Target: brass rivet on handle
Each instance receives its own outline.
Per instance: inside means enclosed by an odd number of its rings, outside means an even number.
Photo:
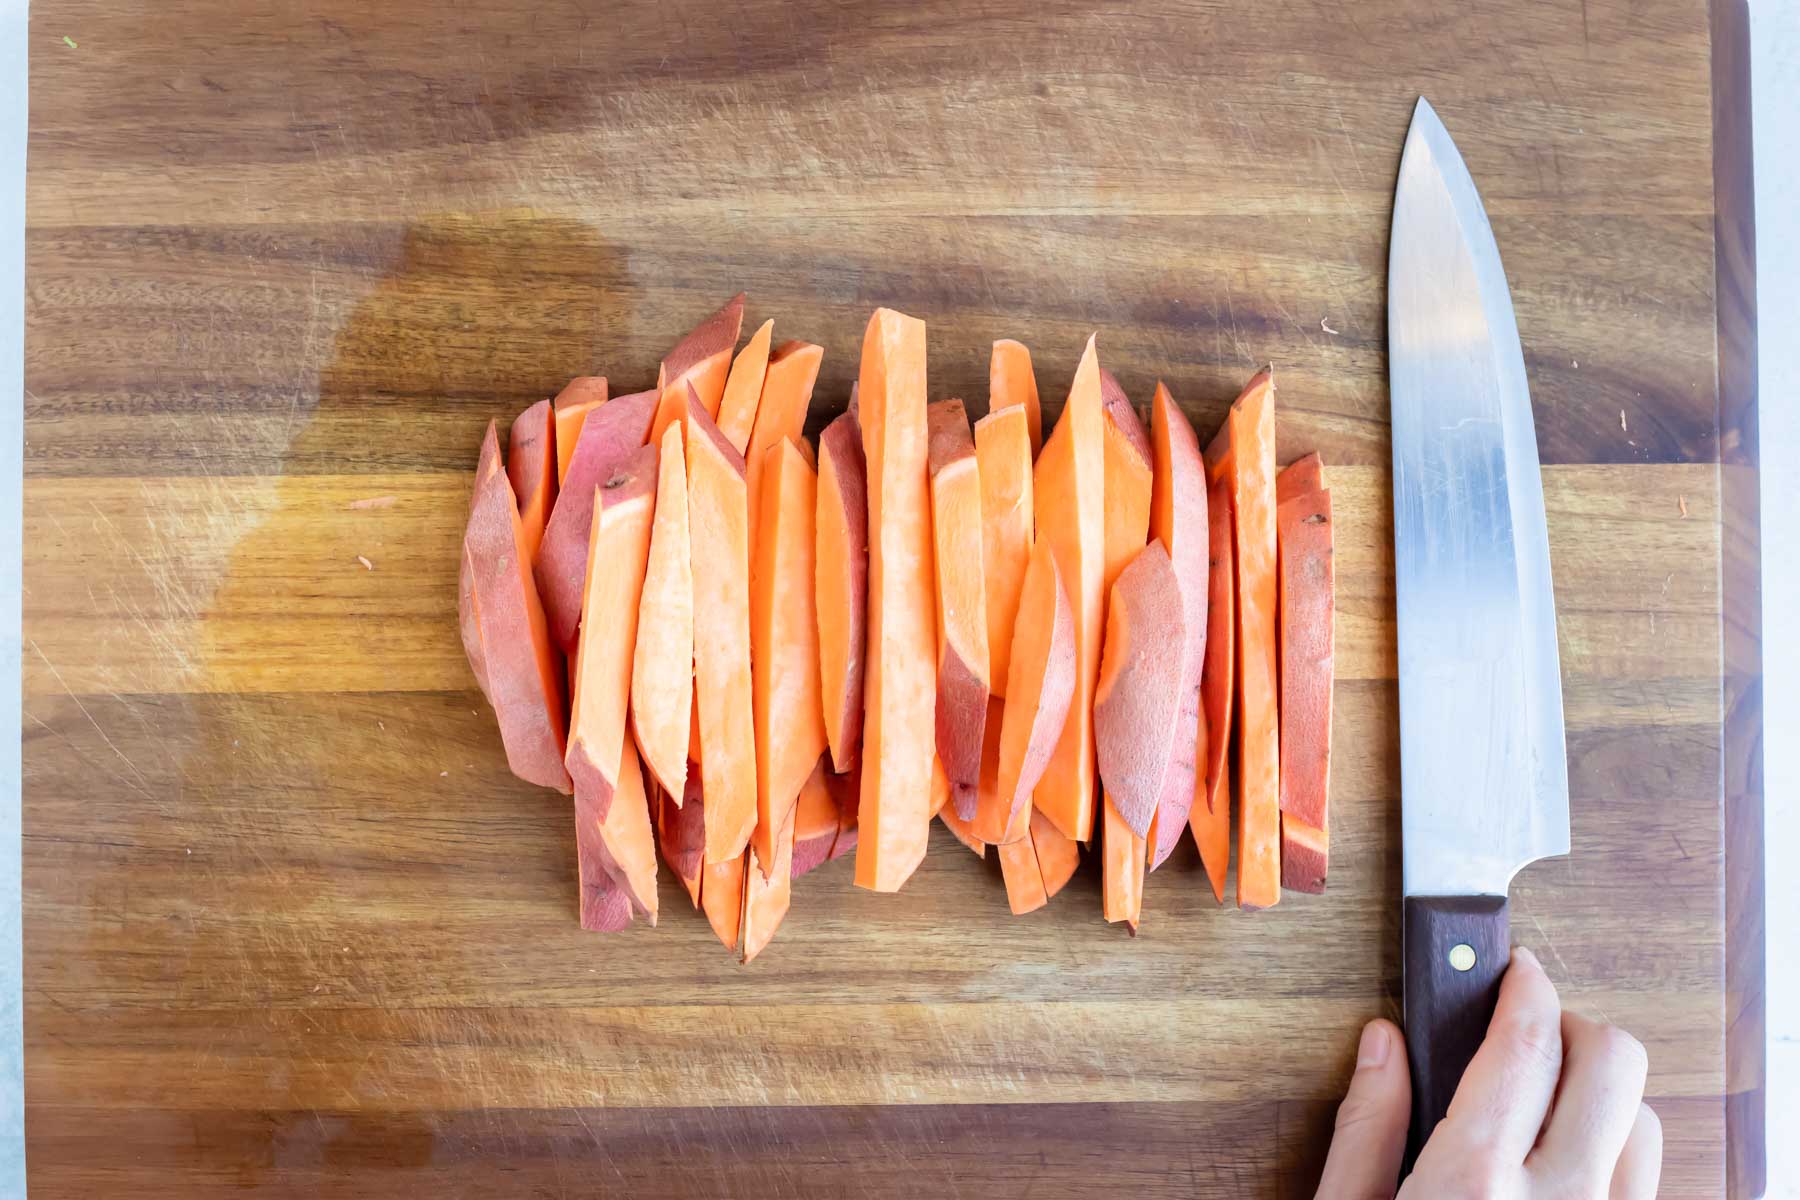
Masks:
[[[1448,955],[1448,962],[1453,969],[1459,972],[1466,972],[1472,969],[1476,962],[1476,954],[1473,948],[1466,943],[1459,943],[1450,948]]]

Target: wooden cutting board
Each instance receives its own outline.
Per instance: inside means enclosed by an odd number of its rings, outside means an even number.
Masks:
[[[27,291],[23,920],[32,1195],[1309,1196],[1361,1023],[1398,1009],[1399,798],[1384,327],[1386,233],[1397,158],[1415,96],[1429,94],[1485,193],[1515,298],[1537,407],[1565,679],[1574,852],[1525,870],[1513,888],[1514,934],[1538,952],[1568,1003],[1634,1030],[1668,1140],[1664,1196],[1715,1196],[1750,1104],[1750,1059],[1729,1061],[1725,779],[1755,728],[1753,407],[1722,375],[1744,297],[1715,280],[1714,52],[1727,53],[1740,15],[1722,4],[1720,48],[1699,2],[34,4]],[[1149,881],[1140,938],[1101,922],[1097,873],[1087,869],[1046,911],[1008,917],[1000,877],[939,830],[920,872],[898,896],[852,888],[843,860],[803,879],[776,943],[739,967],[665,877],[659,928],[585,936],[577,927],[569,803],[509,777],[453,622],[457,550],[479,433],[575,375],[646,387],[680,333],[741,287],[751,321],[826,348],[813,426],[842,406],[869,310],[890,304],[928,320],[933,392],[983,405],[991,341],[1032,345],[1047,400],[1059,401],[1085,337],[1141,403],[1162,378],[1209,432],[1238,385],[1273,361],[1282,458],[1322,450],[1340,521],[1333,880],[1268,912],[1221,910],[1189,846]]]

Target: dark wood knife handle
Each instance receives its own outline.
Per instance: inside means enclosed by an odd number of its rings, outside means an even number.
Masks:
[[[1509,917],[1506,897],[1409,897],[1404,900],[1404,1023],[1413,1090],[1413,1116],[1407,1161],[1409,1165],[1446,1111],[1464,1072],[1485,1035],[1497,1002],[1500,983],[1509,961]]]

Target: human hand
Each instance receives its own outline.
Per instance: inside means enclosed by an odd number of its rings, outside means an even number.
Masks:
[[[1430,1135],[1413,1170],[1398,1191],[1399,1200],[1461,1200],[1563,1198],[1574,1200],[1648,1200],[1657,1193],[1663,1137],[1657,1116],[1642,1101],[1648,1060],[1642,1045],[1622,1030],[1562,1011],[1555,989],[1529,950],[1515,950],[1486,1036],[1458,1086],[1447,1114]],[[1411,1112],[1411,1093],[1404,1039],[1393,1023],[1377,1019],[1363,1029],[1352,1083],[1342,1104],[1316,1200],[1370,1200],[1395,1197]]]

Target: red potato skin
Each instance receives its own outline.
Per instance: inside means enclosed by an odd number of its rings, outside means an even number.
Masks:
[[[1282,887],[1288,890],[1311,894],[1322,894],[1325,890],[1328,871],[1328,846],[1326,832],[1285,814],[1282,819]]]
[[[515,419],[509,432],[507,471],[520,507],[527,547],[534,562],[557,494],[555,451],[555,415],[549,400],[542,400],[530,406]]]
[[[1236,621],[1235,604],[1236,573],[1234,539],[1235,524],[1229,480],[1223,477],[1209,484],[1209,586],[1208,629],[1201,683],[1202,714],[1195,754],[1203,763],[1202,793],[1208,814],[1217,820],[1217,808],[1230,806],[1229,746],[1234,694]],[[1201,831],[1203,823],[1190,813],[1190,826],[1201,851],[1215,899],[1222,903],[1229,851],[1228,842],[1211,853]]]
[[[815,601],[821,608],[845,595],[847,644],[835,650],[843,657],[841,688],[834,687],[832,677],[825,672],[826,647],[821,646],[822,698],[833,772],[849,772],[858,762],[863,716],[868,572],[867,473],[861,432],[854,410],[837,416],[820,435],[816,528],[822,528],[829,517],[828,506],[835,508],[850,536],[850,552],[829,562],[824,552],[816,556],[815,570],[820,574]],[[827,570],[841,573],[836,587],[828,587],[824,577]]]
[[[666,382],[672,384],[701,362],[719,353],[733,351],[741,331],[746,295],[740,292],[686,335],[661,362]],[[709,417],[717,415],[709,409]],[[702,396],[703,405],[707,398]]]
[[[685,794],[679,804],[665,794],[660,805],[657,833],[658,846],[665,860],[687,888],[691,899],[698,908],[698,891],[704,856],[705,833],[702,791],[698,764],[689,761]]]
[[[1197,687],[1183,690],[1180,710],[1177,720],[1168,775],[1147,835],[1147,871],[1153,871],[1165,861],[1178,846],[1200,787],[1199,739],[1202,720],[1202,697]]]
[[[629,895],[603,867],[599,858],[583,856],[578,863],[580,893],[579,922],[582,930],[594,932],[619,932],[629,927],[632,917],[632,908]]]
[[[478,476],[465,542],[473,569],[473,609],[478,615],[489,698],[494,707],[511,770],[521,779],[569,794],[573,785],[562,764],[566,735],[562,663],[551,647],[551,662],[541,662],[535,651],[534,630],[548,640],[546,621],[530,572],[524,569],[524,537],[513,492],[500,462],[496,426],[490,421],[480,459],[486,471]]]
[[[1282,759],[1279,765],[1283,888],[1304,892],[1323,892],[1328,866],[1328,804],[1332,722],[1334,579],[1331,492],[1319,490],[1298,495],[1278,505],[1281,704]]]
[[[1108,797],[1134,835],[1145,838],[1168,779],[1186,684],[1184,657],[1167,652],[1169,647],[1186,645],[1183,596],[1171,561],[1161,541],[1153,541],[1124,568],[1114,585],[1108,607],[1107,632],[1094,708],[1097,762]]]
[[[536,561],[536,579],[555,642],[567,652],[574,648],[578,632],[591,529],[593,492],[604,485],[615,470],[647,443],[658,400],[656,392],[644,392],[611,400],[592,411],[584,424],[558,503],[552,511]]]

